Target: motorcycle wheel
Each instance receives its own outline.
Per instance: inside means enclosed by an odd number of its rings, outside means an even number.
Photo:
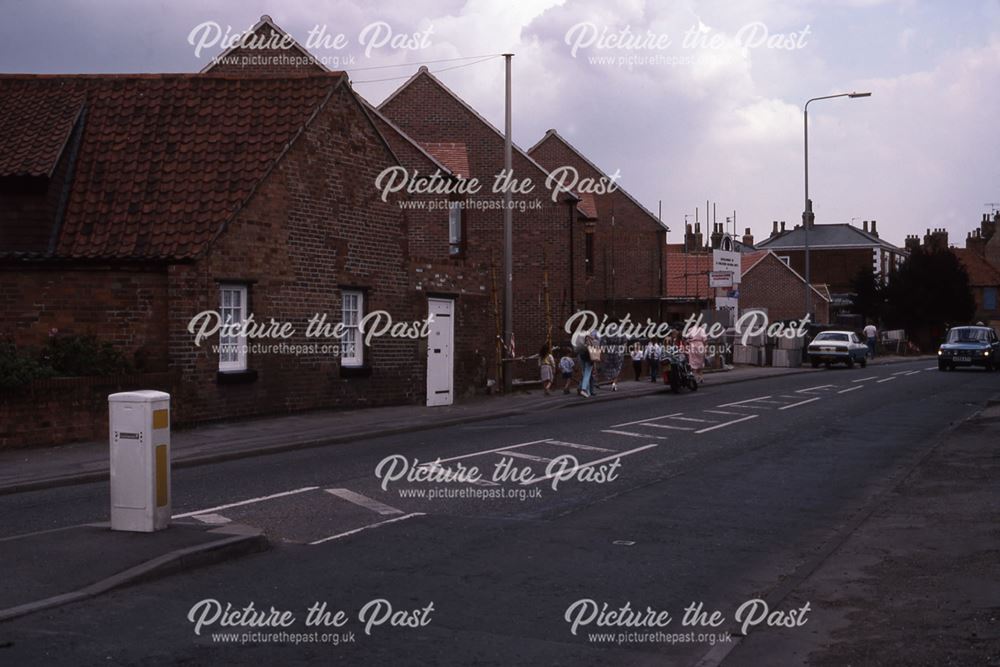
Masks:
[[[669,381],[672,393],[679,393],[681,388],[681,384],[679,376],[679,373],[675,368],[670,370],[669,377]]]

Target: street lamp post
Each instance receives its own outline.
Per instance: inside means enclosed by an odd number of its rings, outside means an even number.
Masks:
[[[805,103],[803,112],[804,120],[804,183],[805,197],[803,219],[805,278],[806,285],[805,294],[805,316],[811,316],[811,285],[810,262],[809,229],[813,219],[812,203],[809,198],[808,157],[808,107],[811,102],[841,97],[858,98],[871,96],[871,92],[850,92],[812,98]]]

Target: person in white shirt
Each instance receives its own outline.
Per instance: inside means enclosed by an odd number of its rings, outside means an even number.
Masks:
[[[645,351],[645,357],[649,364],[650,379],[654,384],[659,373],[660,359],[663,349],[661,345],[653,338],[647,344]]]
[[[875,357],[876,344],[877,334],[877,329],[874,324],[870,322],[863,330],[864,335],[865,335],[868,348],[868,354],[873,360]]]
[[[642,362],[645,356],[645,351],[640,341],[632,344],[631,355],[635,377],[635,381],[640,381],[642,373]]]

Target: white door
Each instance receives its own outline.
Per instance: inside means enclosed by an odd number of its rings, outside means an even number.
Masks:
[[[427,355],[426,390],[428,406],[449,405],[453,403],[453,351],[454,329],[453,317],[454,301],[449,299],[428,299],[428,315],[432,318],[429,328]]]

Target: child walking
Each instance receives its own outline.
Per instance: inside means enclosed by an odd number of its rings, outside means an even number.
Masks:
[[[564,348],[560,351],[562,355],[559,362],[559,368],[564,380],[563,394],[570,394],[570,388],[574,381],[573,377],[576,365],[575,360],[572,355],[572,351],[568,348]]]
[[[551,352],[550,346],[547,343],[542,345],[539,355],[540,375],[544,390],[545,395],[551,395],[550,389],[553,383],[556,362]]]

